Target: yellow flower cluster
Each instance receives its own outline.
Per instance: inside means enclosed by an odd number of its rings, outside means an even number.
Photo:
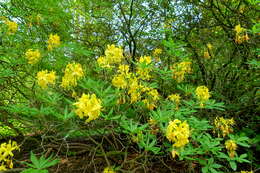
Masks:
[[[103,173],[115,173],[115,171],[110,167],[106,167],[103,171]]]
[[[127,65],[119,65],[117,72],[117,74],[113,77],[112,82],[113,86],[114,86],[120,89],[127,89],[130,97],[131,103],[133,103],[137,102],[141,100],[146,105],[148,109],[152,110],[156,107],[155,104],[159,98],[159,94],[157,90],[152,88],[146,87],[140,84],[139,78],[133,73],[129,72],[129,66]],[[140,59],[140,63],[147,64],[151,63],[151,61],[150,57],[143,57]],[[121,97],[118,101],[118,103],[124,103],[125,99]]]
[[[176,109],[180,108],[179,107],[180,100],[181,98],[179,94],[172,94],[168,96],[168,100],[169,99],[176,104]]]
[[[200,101],[200,107],[203,107],[205,102],[210,98],[210,94],[207,87],[205,86],[200,86],[198,87],[197,87],[195,92],[196,94],[197,99]]]
[[[177,63],[172,66],[173,76],[174,79],[178,82],[182,82],[184,80],[185,74],[189,74],[193,72],[192,71],[191,65],[192,63],[188,61],[184,61],[184,62]]]
[[[144,67],[138,67],[137,70],[138,78],[142,79],[143,80],[149,80],[151,77],[149,73],[150,73],[151,69],[146,67],[142,68]]]
[[[128,76],[129,74],[129,65],[120,65],[118,68],[118,73],[120,73],[120,74]]]
[[[44,89],[47,88],[48,84],[55,84],[56,75],[54,71],[48,72],[48,70],[42,70],[44,71],[39,71],[37,74],[37,82],[40,87]]]
[[[118,74],[114,76],[113,80],[112,78],[112,83],[115,87],[123,89],[127,87],[127,79],[129,78],[131,74],[129,72],[129,66],[127,65],[120,65],[118,70]]]
[[[149,73],[151,70],[150,64],[153,62],[150,56],[142,56],[139,60],[136,69],[133,71],[137,71],[135,73],[131,72],[129,65],[120,64],[117,70],[117,74],[114,75],[112,79],[112,85],[117,88],[126,90],[127,95],[129,95],[131,104],[136,102],[141,101],[147,106],[147,108],[151,110],[157,106],[155,104],[159,98],[159,95],[156,89],[151,88],[141,85],[141,80],[145,80],[150,79]],[[102,56],[97,59],[97,63],[104,68],[110,68],[117,64],[122,63],[123,58],[124,58],[123,54],[123,50],[119,47],[119,48],[114,45],[108,45],[105,52],[105,56]],[[127,96],[120,93],[120,97],[117,102],[119,104],[125,103]]]
[[[95,94],[90,95],[88,94],[83,93],[81,97],[82,98],[79,98],[77,102],[72,105],[75,105],[77,109],[76,108],[75,113],[82,119],[83,117],[87,117],[89,118],[85,121],[88,122],[89,122],[98,118],[100,114],[102,106],[101,105],[101,100],[97,98]]]
[[[222,133],[223,138],[224,137],[229,134],[233,132],[232,124],[233,125],[235,124],[235,120],[234,122],[233,118],[229,119],[226,119],[222,117],[216,117],[214,121],[215,128],[216,130],[214,131],[217,131],[219,137],[220,137]]]
[[[97,59],[98,65],[103,68],[111,68],[113,64],[117,64],[121,62],[123,59],[124,58],[123,53],[123,49],[120,47],[116,47],[113,43],[112,45],[108,45],[106,50],[105,51],[105,56],[102,56]]]
[[[16,22],[13,22],[7,19],[6,21],[5,19],[5,23],[8,27],[8,34],[15,34],[13,33],[17,32],[18,28],[18,26]]]
[[[67,67],[66,65],[64,76],[62,78],[62,82],[61,86],[66,89],[68,89],[68,88],[77,86],[77,81],[83,77],[84,75],[84,74],[81,64],[73,62],[74,63],[67,64]]]
[[[153,110],[156,106],[156,103],[159,99],[159,94],[157,90],[152,88],[146,87],[142,87],[141,91],[145,94],[141,94],[143,95],[146,94],[147,96],[146,98],[141,101],[146,105],[146,106],[149,110]]]
[[[185,122],[187,121],[181,122],[180,120],[176,119],[174,121],[170,121],[168,126],[166,130],[166,136],[169,141],[174,142],[173,146],[179,148],[185,146],[188,142],[189,144],[189,139],[188,139],[190,135],[189,125]]]
[[[158,56],[162,53],[162,49],[158,48],[156,48],[155,50],[154,48],[153,55],[154,56]]]
[[[144,65],[149,65],[151,62],[151,57],[149,56],[141,56],[139,60],[139,63],[146,64]]]
[[[60,43],[61,45],[60,41],[60,37],[56,34],[51,34],[50,33],[49,38],[47,42],[48,46],[47,45],[48,50],[53,50],[53,48],[59,47]]]
[[[242,27],[241,27],[240,23],[239,25],[236,25],[234,29],[235,33],[236,31],[235,42],[238,44],[240,44],[244,42],[249,40],[248,34],[246,33],[246,29]]]
[[[25,54],[25,55],[27,59],[29,64],[35,64],[40,60],[41,56],[40,52],[37,48],[36,50],[28,49]]]
[[[130,78],[128,93],[130,95],[131,103],[134,103],[140,100],[141,98],[141,85],[139,85],[138,79],[135,77],[131,79]]]
[[[112,78],[112,83],[115,87],[123,89],[127,87],[127,83],[123,75],[115,75],[113,79]]]
[[[151,60],[152,61],[150,56],[142,56],[141,58],[140,56],[139,63],[137,68],[137,72],[136,72],[138,76],[139,79],[145,80],[149,80],[151,77],[149,73],[151,72],[151,68],[148,66],[151,64]]]
[[[255,173],[252,171],[241,171],[241,173]]]
[[[6,168],[13,168],[13,166],[12,157],[14,156],[13,151],[15,150],[19,150],[19,147],[15,141],[8,140],[10,141],[7,143],[2,143],[0,146],[0,161],[1,165],[0,166],[0,171],[4,171],[8,169]]]
[[[233,158],[235,156],[235,152],[237,148],[237,143],[236,145],[235,141],[231,140],[227,140],[225,143],[225,146],[228,151],[230,157]]]

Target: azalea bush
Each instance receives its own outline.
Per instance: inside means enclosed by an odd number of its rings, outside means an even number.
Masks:
[[[254,47],[254,40],[259,34],[258,22],[247,28],[245,24],[234,22],[232,28],[215,28],[215,37],[219,38],[219,34],[227,35],[230,39],[225,50],[221,50],[221,40],[213,40],[197,44],[204,45],[199,49],[194,41],[199,40],[195,32],[182,38],[182,33],[173,33],[173,26],[183,27],[173,21],[165,20],[165,24],[156,31],[149,31],[155,35],[152,43],[144,33],[135,40],[130,26],[132,19],[120,26],[122,37],[118,36],[115,21],[128,18],[125,12],[128,1],[120,2],[97,2],[107,12],[105,21],[96,16],[102,16],[102,11],[96,14],[91,9],[98,9],[96,5],[87,2],[69,1],[61,2],[54,0],[37,8],[39,2],[35,0],[32,4],[27,1],[23,1],[28,7],[39,9],[33,12],[27,11],[21,12],[24,4],[18,3],[15,7],[12,0],[0,5],[8,9],[2,13],[0,24],[1,29],[0,58],[0,123],[3,129],[8,129],[9,132],[0,129],[1,141],[10,138],[19,140],[0,143],[0,171],[13,168],[12,157],[19,154],[17,150],[27,148],[25,144],[31,137],[40,143],[41,154],[47,153],[48,143],[61,146],[55,150],[56,156],[69,155],[70,151],[69,142],[73,139],[80,139],[85,138],[94,144],[98,154],[104,157],[103,172],[136,171],[133,163],[141,162],[146,166],[155,159],[163,159],[173,163],[184,162],[187,166],[189,171],[212,172],[223,172],[238,171],[245,172],[242,165],[246,165],[248,172],[256,168],[251,162],[257,162],[254,151],[251,146],[259,142],[259,137],[254,132],[255,125],[251,122],[257,118],[253,117],[250,121],[250,127],[242,129],[238,124],[245,123],[246,118],[241,118],[237,106],[243,111],[245,107],[243,103],[255,105],[259,97],[259,87],[255,86],[258,81],[259,61],[253,58],[256,53],[259,57],[259,50]],[[241,54],[241,64],[218,56],[226,56],[229,49],[242,50],[247,51],[249,58],[246,62]],[[138,151],[138,157],[133,162],[127,163],[125,158],[132,153],[127,149]],[[200,3],[194,0],[192,8],[202,8]],[[115,29],[114,36],[107,32],[106,24],[111,26],[111,33]],[[226,66],[225,76],[216,76]],[[120,8],[110,11],[112,3],[119,3],[113,8]],[[243,86],[248,88],[242,92],[236,88]],[[251,1],[246,4],[252,8],[256,5]],[[159,2],[155,5],[169,9]],[[247,77],[250,83],[240,82]],[[94,31],[84,33],[86,27]],[[153,22],[147,19],[146,23],[153,26]],[[132,23],[134,29],[138,28],[137,23]],[[225,77],[229,79],[228,83],[223,83]],[[84,10],[89,10],[89,14],[83,14]],[[64,145],[67,152],[62,153]],[[223,2],[223,8],[229,2]],[[238,94],[241,98],[232,98]],[[230,80],[237,80],[234,85]],[[166,36],[159,39],[160,34]],[[251,87],[255,92],[248,91]],[[258,108],[253,108],[254,114]],[[114,160],[109,156],[115,155]],[[216,2],[212,5],[220,5]],[[152,4],[149,8],[155,8]],[[58,22],[58,18],[64,22]],[[234,74],[231,78],[228,74]],[[36,167],[40,169],[48,167]],[[218,63],[223,65],[219,68]],[[30,148],[31,152],[36,149]],[[113,19],[116,15],[118,19]],[[104,140],[109,143],[104,144]]]

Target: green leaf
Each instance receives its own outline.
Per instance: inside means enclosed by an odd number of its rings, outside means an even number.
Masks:
[[[220,173],[218,171],[213,168],[208,169],[211,171],[209,172],[216,173]]]
[[[64,110],[64,120],[67,120],[73,117],[74,115],[73,111],[69,112],[68,111],[67,105]]]
[[[208,173],[208,167],[203,167],[202,169],[202,173]]]
[[[211,157],[208,161],[209,166],[210,165],[214,163],[214,159],[212,158]]]
[[[36,168],[39,168],[40,165],[38,160],[35,154],[31,151],[30,155],[30,159],[33,164]]]
[[[50,161],[44,164],[42,168],[47,168],[55,165],[60,162],[60,161],[56,159],[51,161]]]
[[[222,165],[214,163],[212,166],[213,168],[217,168],[217,169],[222,167]]]
[[[231,167],[235,172],[237,168],[237,165],[235,161],[230,161],[229,163]]]
[[[252,32],[255,34],[260,32],[260,23],[255,24],[252,28]]]
[[[246,158],[247,156],[246,152],[245,154],[240,155],[239,158],[242,159]]]
[[[229,160],[230,160],[229,156],[221,152],[220,152],[218,156],[219,158],[223,158]]]

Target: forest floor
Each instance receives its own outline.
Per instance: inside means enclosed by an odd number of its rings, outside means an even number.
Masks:
[[[27,166],[22,162],[26,162],[30,163],[30,151],[33,151],[39,158],[43,152],[45,157],[52,155],[59,158],[60,162],[56,165],[50,168],[48,172],[53,173],[102,173],[105,167],[114,165],[118,172],[135,173],[186,173],[190,172],[195,173],[200,172],[201,168],[199,164],[183,161],[179,161],[177,158],[173,159],[170,154],[168,155],[155,155],[151,153],[147,153],[139,149],[137,145],[133,145],[125,144],[126,140],[125,136],[108,136],[84,139],[85,138],[66,139],[66,141],[62,139],[59,140],[55,139],[44,139],[39,135],[35,136],[28,136],[23,139],[23,148],[21,148],[20,152],[15,153],[15,168],[17,168],[10,172],[18,172]],[[17,138],[13,140],[20,141]]]

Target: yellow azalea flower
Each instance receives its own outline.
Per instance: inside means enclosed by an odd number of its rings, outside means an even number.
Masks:
[[[191,73],[192,72],[191,65],[192,63],[188,61],[183,61],[185,62],[182,62],[178,64],[178,68],[182,71],[184,71],[186,73]]]
[[[233,128],[231,127],[235,124],[235,120],[234,122],[233,118],[229,119],[226,119],[222,117],[216,117],[214,121],[215,128],[218,133],[219,138],[222,135],[224,137],[229,134],[233,132]]]
[[[123,51],[124,50],[120,47],[116,47],[113,43],[112,45],[107,45],[107,47],[105,51],[105,56],[100,56],[97,60],[98,65],[103,68],[109,68],[113,67],[114,63],[115,64],[121,63],[124,58]]]
[[[175,156],[177,155],[178,157],[179,153],[175,150],[173,149],[171,153],[173,158],[177,157]]]
[[[225,146],[228,151],[230,157],[233,158],[235,154],[235,152],[237,148],[237,143],[236,145],[235,141],[231,140],[227,140],[225,143]]]
[[[236,43],[239,44],[243,43],[244,42],[249,40],[248,34],[246,33],[246,29],[241,27],[240,24],[238,25],[236,25],[234,29],[236,33],[235,40]]]
[[[178,83],[183,81],[185,76],[185,72],[183,71],[176,71],[175,73],[174,71],[173,78],[174,79],[178,82]]]
[[[12,34],[16,32],[18,30],[18,26],[16,22],[11,22],[13,21],[6,20],[5,23],[8,27],[8,34]]]
[[[154,103],[150,103],[148,99],[145,99],[141,101],[146,105],[146,106],[149,110],[153,110],[156,106]]]
[[[103,173],[115,173],[115,171],[110,167],[106,167],[103,171]]]
[[[156,56],[157,56],[161,54],[162,53],[162,49],[158,48],[156,48],[155,50],[154,48],[153,55]]]
[[[37,74],[37,81],[39,86],[44,89],[47,88],[48,85],[51,84],[55,84],[56,77],[56,73],[54,71],[48,72],[48,70],[42,70],[44,71],[39,71]]]
[[[205,86],[200,86],[198,87],[197,87],[195,92],[196,94],[197,99],[200,101],[200,106],[203,107],[205,102],[210,98],[210,94],[207,87]]]
[[[85,121],[88,122],[89,122],[98,118],[101,112],[101,108],[102,108],[101,104],[101,100],[97,98],[95,94],[89,95],[90,94],[85,94],[83,93],[81,97],[82,98],[79,98],[77,102],[73,104],[74,106],[75,104],[76,108],[75,112],[80,118],[87,117],[89,118]]]
[[[123,49],[120,47],[116,47],[113,43],[112,45],[108,45],[106,50],[105,51],[105,55],[108,60],[109,63],[112,64],[120,63],[124,57],[123,54]]]
[[[157,101],[155,100],[159,100],[159,94],[157,90],[156,89],[152,89],[148,92],[148,96],[149,94],[152,98],[152,100]]]
[[[188,139],[190,135],[189,125],[185,122],[187,121],[181,122],[180,120],[176,119],[174,121],[170,121],[168,127],[167,125],[166,133],[166,137],[170,142],[174,142],[173,146],[179,148],[185,146],[188,142],[189,144],[189,139]]]
[[[5,165],[4,164],[3,162],[0,167],[0,171],[6,171],[7,169]]]
[[[127,83],[123,75],[117,75],[112,79],[112,83],[115,87],[119,88],[123,88],[122,89],[127,87]]]
[[[188,61],[184,61],[184,62],[177,63],[173,65],[172,69],[173,73],[173,78],[178,82],[182,82],[184,79],[185,74],[190,74],[192,71],[191,65],[192,63]]]
[[[237,34],[238,34],[244,31],[244,27],[243,29],[239,23],[238,25],[236,25],[234,29]]]
[[[139,86],[138,79],[136,78],[132,78],[134,79],[130,79],[129,83],[129,87],[128,94],[129,94],[136,91],[140,89],[140,84]]]
[[[141,90],[141,92],[148,92],[152,89],[151,88],[144,86],[140,86]]]
[[[6,142],[1,144],[0,147],[0,164],[1,162],[0,171],[8,170],[7,169],[7,167],[12,168],[13,168],[13,166],[12,157],[14,156],[13,152],[14,150],[18,150],[20,149],[16,142],[14,141],[9,140],[9,141],[7,144]]]
[[[11,170],[13,168],[13,164],[12,160],[7,160],[6,163]]]
[[[140,92],[136,91],[132,92],[130,94],[131,103],[134,103],[140,100],[141,99],[141,95]]]
[[[128,74],[129,70],[129,65],[119,65],[118,69],[118,73],[123,74]]]
[[[180,102],[180,98],[181,98],[179,94],[173,94],[168,96],[169,99],[177,104],[181,103]]]
[[[151,63],[151,57],[149,56],[142,56],[141,58],[140,56],[139,63],[143,63],[147,65]]]
[[[48,47],[47,45],[48,50],[53,50],[53,48],[59,47],[61,43],[60,42],[60,37],[56,34],[50,34],[49,37],[48,42],[47,40],[48,45]]]
[[[151,69],[146,67],[145,68],[141,67],[137,67],[137,72],[135,73],[137,73],[139,78],[143,80],[149,80],[151,77],[149,73],[150,73]]]
[[[107,58],[103,56],[100,56],[97,60],[98,65],[103,68],[109,68],[112,66],[110,66]]]
[[[36,50],[28,49],[25,54],[25,55],[27,59],[29,64],[35,64],[40,60],[41,56],[40,52],[37,48]]]
[[[141,99],[141,94],[140,92],[141,88],[138,82],[137,78],[133,77],[135,78],[130,79],[129,81],[129,85],[128,94],[129,94],[131,99],[131,103],[137,102],[137,101]]]
[[[83,77],[84,75],[84,74],[81,64],[73,62],[74,63],[67,64],[67,67],[66,65],[64,76],[62,77],[62,81],[61,86],[66,89],[68,89],[68,88],[77,86],[77,81]]]
[[[179,94],[171,94],[173,95],[169,95],[168,97],[170,100],[176,104],[176,109],[180,108],[179,107],[180,101],[181,98]]]
[[[5,142],[4,144],[6,145],[3,145],[5,147],[3,147],[5,151],[5,153],[3,155],[7,157],[8,155],[12,157],[15,155],[11,152],[14,150],[20,149],[19,148],[16,142],[14,141],[8,140],[10,141],[6,144]],[[2,147],[2,146],[1,144],[1,149]]]
[[[241,171],[241,173],[255,173],[252,171]]]

